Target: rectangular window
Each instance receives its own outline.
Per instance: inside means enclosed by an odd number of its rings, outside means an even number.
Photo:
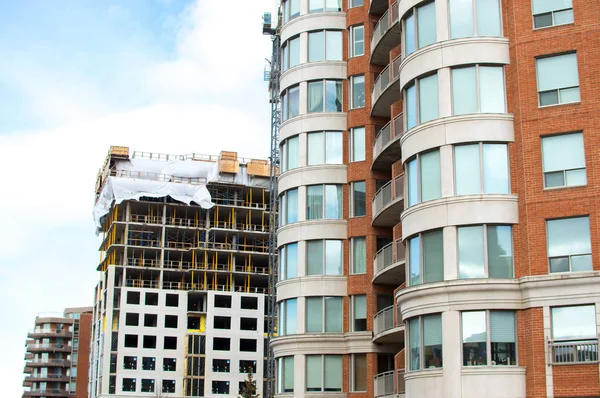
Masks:
[[[351,367],[352,365],[351,374],[351,391],[356,392],[362,392],[367,391],[367,359],[366,354],[353,354],[351,357]]]
[[[281,206],[281,213],[280,224],[281,226],[298,221],[298,188],[286,191],[282,194],[280,206]]]
[[[549,267],[551,273],[558,272],[570,272],[589,271],[593,270],[592,263],[589,216],[550,220],[546,221]]]
[[[307,151],[307,165],[330,164],[343,164],[342,151],[342,145],[343,137],[342,132],[318,132],[307,134],[307,142],[308,146]]]
[[[338,12],[342,10],[341,0],[309,0],[309,13],[322,12]]]
[[[436,35],[435,2],[431,2],[415,8],[404,18],[404,45],[406,56],[418,49],[437,42]]]
[[[366,237],[355,237],[350,240],[351,245],[352,265],[352,274],[362,274],[366,273]]]
[[[294,356],[287,356],[285,357],[278,358],[278,380],[277,378],[278,385],[277,387],[278,393],[294,393]]]
[[[326,30],[325,31],[309,32],[308,35],[308,62],[331,61],[342,61],[342,31]]]
[[[179,295],[177,294],[166,294],[165,301],[165,305],[168,307],[178,307],[179,303]]]
[[[315,185],[307,187],[307,219],[310,220],[326,218],[327,219],[342,219],[342,185]]]
[[[457,38],[477,36],[502,36],[500,4],[498,0],[449,0],[450,27],[450,32],[451,38]]]
[[[135,392],[136,390],[136,379],[134,378],[123,378],[122,383],[122,391],[125,392]]]
[[[441,229],[420,234],[413,238],[409,239],[408,243],[409,255],[409,285],[412,286],[424,283],[438,282],[444,280],[443,271],[443,233]]]
[[[126,300],[127,304],[139,304],[140,302],[140,292],[127,292]]]
[[[351,109],[361,108],[365,107],[365,84],[364,75],[357,75],[355,76],[351,76],[350,80],[351,92]]]
[[[438,118],[438,84],[437,73],[418,80],[419,100],[419,122],[422,123]]]
[[[137,348],[138,346],[138,335],[125,334],[124,345],[127,348]]]
[[[504,68],[501,66],[477,66],[452,69],[452,96],[453,114],[456,115],[472,113],[506,113],[504,78]]]
[[[176,385],[176,384],[175,380],[163,380],[162,383],[162,392],[167,393],[175,393]]]
[[[538,58],[536,60],[537,82],[537,88],[539,96],[539,106],[543,106],[570,103],[580,101],[580,94],[577,56],[575,52],[568,54]]]
[[[299,16],[300,16],[300,0],[285,0],[283,3],[283,15],[284,23],[286,23],[291,20]]]
[[[279,316],[280,324],[279,331],[281,335],[289,335],[297,333],[297,299],[288,299],[280,302],[280,318]]]
[[[125,320],[125,325],[128,326],[138,326],[139,324],[139,314],[135,313],[126,313]]]
[[[351,297],[352,299],[352,331],[356,332],[367,331],[367,324],[366,295],[355,295]]]
[[[364,25],[358,25],[350,27],[350,36],[351,40],[350,51],[350,57],[355,57],[364,55]]]
[[[300,38],[297,36],[286,41],[282,47],[282,68],[284,72],[288,69],[298,65],[300,62]]]
[[[308,82],[308,113],[323,112],[342,112],[342,81],[338,80],[326,80],[324,81],[314,81]]]
[[[292,243],[284,246],[281,250],[280,257],[280,279],[283,280],[292,278],[296,278],[298,275],[298,243]]]
[[[542,137],[542,161],[544,177],[544,187],[549,188],[569,186],[581,186],[587,184],[583,133],[572,133],[552,136]]]
[[[168,350],[176,350],[177,348],[177,337],[167,336],[164,337],[163,345],[163,349]]]
[[[146,293],[145,296],[145,305],[150,306],[158,306],[158,293]]]
[[[123,367],[124,369],[133,370],[137,369],[137,357],[135,356],[124,356],[123,359],[124,357]]]
[[[532,0],[532,9],[534,24],[534,28],[540,28],[566,24],[574,22],[573,9],[572,0]]]
[[[282,121],[292,118],[299,115],[299,86],[294,86],[286,89],[282,94],[282,103],[281,107],[282,111]]]
[[[342,392],[342,355],[306,355],[306,392]]]
[[[145,314],[144,317],[144,327],[157,327],[158,319],[156,314]]]
[[[155,364],[156,358],[154,357],[143,357],[142,360],[142,370],[155,370]]]
[[[363,6],[364,2],[364,0],[349,0],[350,6],[351,7],[356,7]]]
[[[163,371],[176,371],[176,359],[174,358],[164,358],[163,361]]]
[[[493,225],[458,227],[458,255],[459,279],[480,278],[513,278],[513,267],[512,242],[512,228],[509,226]]]
[[[352,196],[351,201],[351,217],[360,217],[366,215],[366,185],[365,181],[351,182],[351,192]]]
[[[463,366],[500,365],[516,365],[516,330],[515,313],[512,311],[470,311],[472,312],[462,312]]]
[[[341,240],[312,240],[307,242],[306,258],[307,264],[307,275],[342,275],[342,254],[343,246]]]
[[[306,333],[320,333],[324,332],[329,333],[342,333],[342,297],[306,297]]]
[[[357,127],[350,130],[350,162],[364,161],[366,153],[365,148],[365,127]]]
[[[552,338],[555,340],[573,340],[594,339],[597,337],[596,326],[596,312],[595,305],[588,305],[561,307],[555,307],[551,309],[552,321]]]
[[[142,379],[141,382],[141,391],[144,392],[154,392],[155,379]]]
[[[412,319],[408,321],[409,327],[409,352],[410,370],[417,370],[442,367],[442,328],[441,315],[430,315]]]
[[[286,139],[281,146],[281,160],[282,172],[299,167],[299,137],[297,136]]]
[[[456,195],[463,195],[487,193],[502,194],[509,194],[508,148],[506,144],[472,144],[470,145],[454,146],[455,183]]]
[[[441,198],[441,177],[440,154],[439,150],[422,153],[419,157],[420,163],[420,201],[423,202],[430,200]]]

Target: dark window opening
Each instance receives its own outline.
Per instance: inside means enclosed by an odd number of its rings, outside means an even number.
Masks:
[[[136,390],[136,379],[134,378],[123,378],[122,391],[129,392],[135,392]]]
[[[126,334],[125,337],[124,346],[130,348],[137,348],[138,346],[138,337],[139,336],[135,335]]]
[[[147,327],[157,327],[157,315],[155,314],[145,314],[144,317],[144,326]]]
[[[256,361],[250,360],[240,360],[239,363],[239,373],[242,373],[247,374],[250,370],[252,373],[256,373]]]
[[[231,318],[229,317],[215,316],[214,319],[214,328],[217,329],[231,329]]]
[[[222,359],[213,359],[213,364],[212,366],[213,372],[230,372],[230,360]]]
[[[164,349],[167,350],[176,350],[177,348],[177,337],[165,336],[164,339]]]
[[[215,394],[229,394],[229,382],[227,381],[212,381],[212,393]]]
[[[214,339],[213,337],[213,350],[225,351],[229,351],[230,349],[230,338],[219,338],[215,337]]]
[[[178,317],[175,315],[165,315],[165,328],[177,328],[178,322]]]
[[[178,307],[179,303],[179,295],[175,294],[166,294],[165,305],[168,307]]]
[[[176,359],[174,358],[164,358],[163,361],[163,371],[176,371]]]
[[[112,373],[116,373],[117,369],[117,354],[111,354],[110,359],[110,368],[109,372]]]
[[[193,330],[199,330],[200,328],[200,318],[192,316],[188,316],[187,319],[187,328]]]
[[[133,370],[137,369],[137,357],[135,356],[124,356],[124,369],[128,369]]]
[[[127,326],[138,326],[139,324],[139,314],[135,313],[126,313],[125,320],[126,327]]]
[[[145,298],[145,305],[158,306],[158,293],[146,293]]]
[[[242,296],[241,299],[241,309],[257,310],[258,308],[258,298],[256,297],[248,297]]]
[[[154,392],[154,388],[155,380],[153,379],[142,379],[141,384],[141,391],[144,392]]]
[[[175,380],[163,380],[162,385],[162,392],[167,393],[174,393],[175,391]]]
[[[256,352],[257,350],[257,341],[254,339],[240,339],[240,351],[247,352]]]
[[[110,376],[109,379],[109,394],[115,394],[116,392],[116,376]]]
[[[240,321],[240,328],[241,330],[245,330],[256,331],[257,329],[257,319],[255,318],[241,318]]]
[[[140,302],[140,292],[127,292],[127,298],[126,300],[127,304],[139,304]]]
[[[220,308],[231,308],[231,303],[232,301],[231,296],[215,295],[214,300],[214,306]]]
[[[155,366],[156,358],[152,357],[143,357],[142,360],[142,370],[155,370]]]
[[[156,336],[143,336],[143,348],[150,349],[155,349],[156,347]]]

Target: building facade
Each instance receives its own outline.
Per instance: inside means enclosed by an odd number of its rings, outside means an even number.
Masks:
[[[191,155],[175,155],[135,152],[130,156],[128,147],[112,147],[98,179],[95,212],[98,230],[102,234],[100,276],[95,295],[90,374],[90,397],[216,396],[237,397],[243,382],[251,371],[258,382],[257,389],[262,395],[265,343],[265,295],[268,284],[269,167],[266,161],[241,159],[233,152],[222,152],[220,156]]]
[[[64,397],[87,398],[87,392],[90,338],[91,316],[92,307],[81,307],[79,308],[68,308],[62,313],[47,313],[39,314],[35,320],[35,327],[28,332],[25,357],[26,363],[24,371],[26,375],[23,385],[26,389],[22,397]]]
[[[280,221],[278,240],[280,264],[277,297],[279,305],[279,335],[273,346],[278,365],[278,394],[300,396],[314,393],[365,396],[405,395],[409,397],[600,397],[598,334],[600,327],[600,260],[593,253],[598,241],[595,161],[600,109],[594,90],[600,83],[595,64],[600,33],[600,9],[590,0],[433,0],[286,0],[281,3],[281,173],[279,177]]]

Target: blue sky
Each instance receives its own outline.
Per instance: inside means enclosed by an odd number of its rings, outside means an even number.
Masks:
[[[110,145],[125,145],[133,149],[156,152],[217,154],[222,150],[233,150],[246,157],[267,158],[269,149],[269,106],[263,70],[271,51],[270,40],[260,32],[262,12],[274,10],[275,0],[186,1],[180,0],[52,0],[0,0],[0,188],[0,300],[0,316],[7,321],[0,331],[4,360],[0,365],[5,397],[21,397],[26,334],[38,312],[61,311],[66,307],[91,305],[94,286],[97,280],[98,244],[91,215],[95,178]]]

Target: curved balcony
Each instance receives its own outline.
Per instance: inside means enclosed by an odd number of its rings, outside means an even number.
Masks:
[[[400,238],[398,240],[387,245],[378,251],[374,258],[374,262],[373,266],[374,272],[372,283],[394,285],[395,287],[400,285],[405,282],[405,248]]]
[[[378,312],[373,319],[373,342],[383,344],[401,344],[404,340],[404,323],[397,323],[394,316],[395,306],[393,305]]]
[[[397,396],[404,396],[405,392],[404,373],[405,373],[404,368],[381,373],[374,376],[374,397]]]
[[[381,14],[385,12],[388,8],[389,2],[388,4],[388,0],[371,0],[369,7],[369,13],[372,14]]]
[[[63,330],[43,330],[33,329],[28,331],[28,338],[50,337],[63,338],[72,338],[72,332]]]
[[[393,163],[401,159],[401,153],[399,141],[403,133],[403,114],[401,113],[380,130],[375,139],[373,146],[373,162],[371,166],[372,170],[389,170]]]
[[[25,378],[26,383],[27,382],[47,382],[51,383],[56,382],[67,382],[67,384],[70,380],[70,376],[62,374],[47,374],[45,375],[32,375]]]
[[[370,63],[378,65],[386,65],[389,60],[389,53],[392,49],[400,44],[401,36],[399,16],[398,2],[394,2],[392,6],[386,11],[374,27],[373,36],[371,40],[371,54]]]
[[[23,393],[23,397],[35,397],[39,396],[50,397],[68,397],[70,396],[69,391],[65,390],[57,389],[37,389],[39,390],[34,390],[26,391]]]
[[[41,344],[28,344],[26,349],[30,352],[52,352],[56,351],[65,352],[71,352],[71,346],[64,344],[49,344],[43,343]]]
[[[397,56],[391,63],[391,69],[389,64],[379,75],[374,82],[372,94],[372,104],[371,115],[381,117],[390,117],[391,113],[390,106],[401,99],[401,93],[399,83],[399,67],[401,59],[401,56]]]
[[[71,367],[71,361],[62,359],[33,359],[35,360],[26,362],[26,368],[37,367]]]
[[[385,227],[391,227],[400,222],[400,215],[402,212],[404,204],[403,191],[403,174],[388,183],[378,190],[372,202],[372,212],[373,216],[372,221],[372,226]]]

